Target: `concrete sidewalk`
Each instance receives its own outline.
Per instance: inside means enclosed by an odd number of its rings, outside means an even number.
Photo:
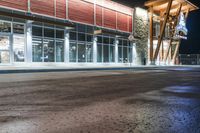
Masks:
[[[120,67],[122,66],[111,66],[99,67],[95,66],[87,67],[83,66],[75,67],[71,67],[55,66],[38,66],[40,67],[34,66],[30,66],[26,67],[22,66],[0,66],[0,74],[7,73],[25,73],[42,72],[54,72],[71,71],[88,71],[105,70],[121,70],[138,69],[147,69],[158,68],[155,66],[136,66],[132,67],[128,66]]]
[[[171,70],[178,69],[182,70],[183,69],[196,68],[200,68],[200,66],[132,66],[134,67],[126,66],[122,66],[124,67],[118,66],[106,66],[102,67],[101,65],[100,67],[94,66],[88,67],[82,66],[76,67],[72,67],[54,66],[24,66],[0,66],[0,74],[17,73],[26,73],[43,72],[53,72],[76,71],[89,71],[106,70],[160,70],[164,69]]]

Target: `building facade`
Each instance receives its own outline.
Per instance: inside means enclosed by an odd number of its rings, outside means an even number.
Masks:
[[[28,0],[8,0],[4,1],[0,1],[0,65],[10,65],[14,66],[21,65],[29,65],[33,66],[44,65],[84,66],[126,66],[131,64],[135,65],[139,62],[142,64],[142,61],[138,61],[136,54],[137,52],[136,44],[128,40],[128,37],[133,33],[135,9],[107,0]]]
[[[162,65],[171,64],[171,60],[176,58],[179,45],[172,42],[171,24],[173,21],[169,20],[170,23],[166,23],[165,30],[161,31],[162,27],[161,22],[163,22],[162,16],[156,16],[156,14],[148,15],[152,14],[146,10],[139,8],[131,8],[109,0],[27,0],[0,0],[0,66],[8,65],[15,66],[44,66],[70,66],[81,67],[88,66],[92,67],[95,66],[99,67],[104,66],[127,66],[146,65],[152,63],[152,58],[156,65]],[[185,0],[184,10],[186,6],[195,8]],[[145,5],[147,6],[151,3],[159,2],[159,0],[154,0],[154,2],[151,1]],[[163,3],[162,12],[164,12],[167,4]],[[181,4],[173,1],[172,5]],[[158,11],[159,8],[154,8]],[[153,59],[153,54],[156,55]],[[173,8],[172,11],[177,10]],[[163,1],[167,3],[169,1]]]

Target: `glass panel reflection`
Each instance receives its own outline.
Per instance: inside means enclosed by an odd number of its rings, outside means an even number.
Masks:
[[[123,47],[123,62],[126,63],[128,62],[128,51],[127,47]]]
[[[42,36],[42,27],[32,26],[32,35],[35,36]]]
[[[54,62],[55,61],[54,48],[54,41],[52,40],[45,40],[43,41],[44,55],[44,62]]]
[[[38,38],[33,38],[32,43],[32,59],[33,57],[32,61],[35,62],[42,62],[43,61],[42,58],[42,49],[43,51],[42,43],[42,39]]]
[[[7,22],[0,21],[0,32],[3,32],[8,33],[9,32],[10,34],[11,30],[11,23]]]
[[[21,24],[13,23],[13,33],[22,34],[24,34],[24,24]]]
[[[103,57],[104,61],[105,62],[109,62],[109,45],[104,45],[103,47],[103,51],[104,55],[103,53],[104,57],[104,59]]]
[[[0,63],[10,63],[10,52],[8,51],[0,51]]]
[[[57,41],[56,44],[56,62],[64,62],[64,41]]]
[[[114,62],[115,60],[115,46],[110,46],[110,62]]]
[[[54,38],[54,29],[48,28],[44,28],[44,37],[49,37]]]
[[[132,48],[129,48],[129,54],[128,52],[129,56],[129,61],[131,64],[133,59],[132,52]]]
[[[118,47],[118,62],[121,63],[123,62],[122,51],[122,47]]]
[[[56,38],[64,39],[64,30],[56,30]]]
[[[70,51],[69,49],[70,62],[76,62],[77,52],[77,47],[76,43],[74,43],[70,42]]]
[[[93,60],[93,54],[92,56],[93,51],[92,44],[87,44],[86,50],[87,62],[92,62]]]
[[[15,62],[24,62],[25,48],[25,39],[23,35],[14,35],[13,38],[13,45],[14,59]]]
[[[86,62],[86,55],[84,54],[86,54],[85,50],[86,48],[85,44],[78,44],[78,62]]]
[[[102,45],[98,44],[97,49],[97,60],[98,62],[102,62],[103,57],[101,56],[103,56],[102,53],[103,49],[102,51]]]
[[[8,36],[0,36],[0,50],[9,50],[10,48],[10,47],[9,41],[10,43],[9,38]]]

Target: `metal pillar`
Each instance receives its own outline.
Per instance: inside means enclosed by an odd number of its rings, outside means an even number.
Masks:
[[[97,61],[97,38],[98,37],[94,36],[93,45],[93,62],[96,63]]]
[[[34,21],[27,20],[26,23],[26,62],[31,63],[32,61],[32,22]]]
[[[132,46],[132,61],[134,65],[137,65],[137,56],[136,43],[133,43]]]
[[[65,50],[64,55],[64,62],[66,63],[70,62],[69,55],[70,50],[69,52],[70,47],[69,44],[70,46],[69,42],[70,44],[69,39],[69,30],[67,29],[65,29],[64,34],[64,40],[65,38],[64,45],[64,52]]]
[[[115,63],[118,63],[118,46],[119,42],[117,38],[115,38]]]

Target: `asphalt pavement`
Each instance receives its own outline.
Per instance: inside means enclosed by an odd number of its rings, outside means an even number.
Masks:
[[[0,74],[0,133],[200,133],[200,67],[167,67],[161,68],[157,68],[142,69],[114,70],[73,71],[51,72],[17,73]]]

